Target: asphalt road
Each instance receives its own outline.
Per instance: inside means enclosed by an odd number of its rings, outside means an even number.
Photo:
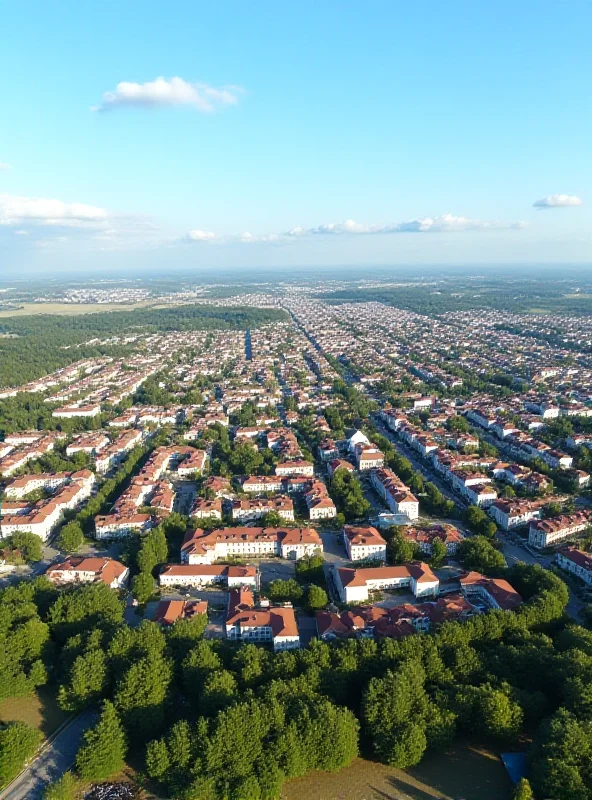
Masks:
[[[72,720],[56,737],[51,743],[45,746],[31,763],[0,795],[0,800],[41,800],[44,790],[48,784],[55,781],[72,766],[84,732],[95,723],[97,713],[91,712],[85,712]]]
[[[408,446],[399,439],[387,428],[382,423],[376,416],[373,420],[380,434],[386,437],[402,456],[408,459],[414,470],[419,471],[427,481],[433,483],[447,499],[454,501],[460,509],[466,508],[466,502],[446,484],[435,470],[425,462],[421,458],[417,452]]]

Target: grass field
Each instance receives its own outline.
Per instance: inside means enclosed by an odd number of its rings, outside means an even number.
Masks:
[[[374,800],[509,800],[512,792],[512,785],[499,757],[491,752],[469,745],[460,744],[445,752],[426,757],[419,766],[405,771],[361,759],[357,759],[351,766],[336,773],[313,773],[285,784],[282,800]]]
[[[36,693],[29,696],[5,699],[0,704],[0,722],[23,721],[41,730],[44,735],[48,736],[60,726],[67,718],[69,714],[61,710],[57,704],[54,691],[43,686]]]
[[[94,304],[64,303],[24,303],[22,308],[0,311],[0,318],[8,317],[38,315],[42,314],[63,315],[71,316],[75,315],[114,311],[127,311],[156,305],[155,301],[144,301],[136,303],[114,303]]]

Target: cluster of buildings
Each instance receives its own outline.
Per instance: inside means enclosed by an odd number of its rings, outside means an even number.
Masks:
[[[228,591],[224,631],[232,641],[270,642],[276,650],[299,646],[296,612],[290,604],[273,607],[261,595],[257,565],[237,563],[273,556],[293,560],[323,552],[323,541],[316,527],[338,516],[329,480],[340,470],[357,474],[402,527],[402,534],[427,560],[437,539],[453,558],[463,537],[455,526],[440,520],[421,521],[419,499],[386,463],[384,452],[360,429],[348,435],[329,424],[336,412],[353,423],[343,385],[375,404],[377,418],[400,452],[411,453],[428,476],[443,483],[460,508],[483,507],[501,531],[524,530],[533,549],[560,545],[589,529],[591,512],[573,509],[567,493],[585,493],[591,477],[582,466],[592,443],[584,422],[592,412],[592,322],[497,312],[450,312],[434,318],[374,302],[331,305],[299,287],[241,296],[239,303],[287,309],[290,318],[249,331],[129,331],[83,344],[128,346],[132,356],[81,360],[29,384],[0,390],[0,399],[20,392],[43,393],[55,426],[79,432],[28,431],[6,434],[0,445],[0,478],[5,482],[1,533],[27,530],[48,541],[68,511],[80,508],[138,445],[148,445],[156,430],[165,426],[166,446],[156,447],[131,477],[109,513],[95,516],[95,534],[99,542],[144,532],[178,507],[178,484],[197,480],[201,491],[182,508],[194,521],[181,546],[179,563],[165,565],[157,579],[165,590],[217,587]],[[335,570],[335,597],[355,610],[318,612],[318,634],[325,639],[352,635],[401,636],[450,619],[464,619],[489,608],[515,609],[522,600],[508,583],[469,572],[449,591],[424,561],[389,567],[386,540],[368,519],[343,527],[342,542],[351,565]],[[99,580],[116,589],[125,586],[130,574],[123,563],[97,556],[73,557],[51,567],[47,575],[59,585]],[[212,442],[222,433],[233,450],[253,448],[264,454],[263,474],[228,475],[234,470],[213,468]],[[207,612],[207,602],[191,600],[163,600],[155,616],[163,626]],[[35,474],[35,462],[56,448],[68,458],[84,452],[92,469]],[[590,556],[571,547],[558,551],[557,566],[589,584]],[[370,602],[383,590],[410,593],[409,601],[396,606]],[[239,300],[202,298],[206,303],[233,305]],[[553,434],[557,422],[569,424],[565,435]]]
[[[94,473],[88,469],[75,472],[25,475],[12,481],[4,489],[6,499],[1,506],[2,522],[1,527],[3,536],[7,537],[18,531],[34,533],[43,541],[47,541],[64,518],[65,512],[79,509],[91,495],[96,481]],[[27,500],[27,496],[41,489],[46,496],[32,502]]]

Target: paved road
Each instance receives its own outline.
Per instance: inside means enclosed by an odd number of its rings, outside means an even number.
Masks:
[[[56,780],[72,766],[84,732],[96,721],[96,714],[92,712],[85,712],[77,717],[59,733],[53,741],[44,747],[35,759],[0,795],[0,800],[41,800],[45,787]]]
[[[388,439],[398,452],[410,462],[413,469],[420,472],[427,481],[433,483],[447,499],[453,500],[459,508],[464,509],[467,503],[445,483],[437,472],[426,462],[422,460],[418,453],[397,437],[387,428],[386,428],[378,417],[373,417],[373,421],[381,435]]]

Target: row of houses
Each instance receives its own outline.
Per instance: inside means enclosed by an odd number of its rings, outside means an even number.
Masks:
[[[76,472],[53,474],[43,474],[27,476],[17,479],[6,488],[6,497],[23,497],[39,488],[53,492],[50,497],[31,503],[25,500],[12,502],[10,500],[2,504],[2,535],[8,536],[18,531],[34,533],[44,541],[48,540],[56,527],[63,519],[66,511],[76,511],[91,495],[96,482],[94,473],[89,470],[81,470]]]

